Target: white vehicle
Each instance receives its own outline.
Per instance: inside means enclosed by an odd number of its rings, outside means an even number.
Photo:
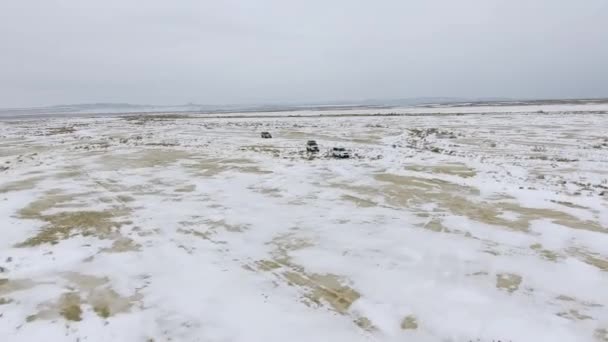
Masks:
[[[335,158],[341,159],[345,159],[350,158],[350,152],[344,148],[340,147],[333,147],[331,151],[331,156]]]

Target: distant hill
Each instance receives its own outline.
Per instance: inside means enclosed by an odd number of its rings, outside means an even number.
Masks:
[[[304,102],[300,103],[256,104],[226,105],[203,105],[191,103],[183,105],[164,106],[160,105],[144,105],[124,103],[101,103],[60,105],[43,107],[13,108],[0,109],[0,117],[47,116],[65,116],[105,114],[104,115],[138,113],[215,113],[238,112],[254,112],[261,111],[272,112],[302,110],[315,110],[369,108],[418,107],[456,107],[530,105],[557,104],[591,104],[608,103],[608,98],[600,99],[559,99],[537,100],[517,100],[505,98],[492,98],[474,99],[447,97],[422,97],[418,98],[386,99],[370,99],[355,101],[341,101],[317,103]]]

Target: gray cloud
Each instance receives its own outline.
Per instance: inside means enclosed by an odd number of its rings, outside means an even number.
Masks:
[[[119,102],[169,104],[192,102],[210,104],[291,101],[316,101],[429,96],[478,97],[589,97],[608,96],[608,4],[605,0],[423,0],[337,0],[331,1],[309,0],[208,1],[204,0],[116,0],[94,1],[60,0],[1,0],[0,5],[0,107],[93,102]]]

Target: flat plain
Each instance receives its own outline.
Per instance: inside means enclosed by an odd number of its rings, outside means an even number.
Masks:
[[[0,120],[0,335],[4,341],[478,341],[608,341],[608,118],[605,108],[579,106],[509,107],[505,108],[430,108],[402,114],[347,111],[224,114],[220,115],[168,114]],[[341,146],[351,151],[351,159],[333,159],[329,150]],[[306,153],[306,141],[315,140],[321,149],[318,154]],[[272,139],[260,139],[263,130],[272,133]]]

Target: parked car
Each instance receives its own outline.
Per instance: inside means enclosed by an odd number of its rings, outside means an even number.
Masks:
[[[331,151],[331,156],[335,158],[343,159],[350,158],[350,152],[344,148],[340,147],[333,147]]]
[[[306,151],[310,153],[315,153],[319,152],[319,147],[316,142],[315,140],[308,140],[306,146]]]
[[[272,135],[268,132],[261,132],[261,138],[268,139],[272,138]]]

